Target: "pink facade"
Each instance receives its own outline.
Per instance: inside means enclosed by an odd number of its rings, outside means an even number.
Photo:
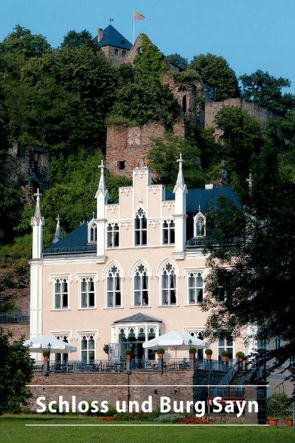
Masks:
[[[196,239],[205,235],[205,218],[202,212],[204,201],[221,189],[196,190],[193,198],[187,190],[182,172],[181,159],[178,178],[173,193],[166,193],[164,186],[151,184],[151,171],[143,165],[133,170],[133,187],[120,188],[118,204],[107,204],[108,196],[102,169],[97,194],[97,214],[94,218],[63,239],[58,241],[45,251],[35,251],[31,263],[31,335],[48,334],[66,339],[77,348],[77,352],[70,355],[70,359],[87,361],[105,359],[106,355],[103,350],[105,344],[112,344],[113,356],[118,359],[123,352],[126,340],[140,342],[175,329],[199,336],[204,332],[207,315],[201,308],[201,304],[206,295],[205,281],[208,271],[206,260],[201,247],[190,247],[187,243],[187,201],[189,197],[189,210],[196,208],[191,222],[195,224],[202,218],[203,232],[195,225],[191,230]],[[235,356],[236,351],[245,351],[245,341],[232,342],[210,343],[215,360],[225,347]],[[35,214],[33,229],[42,230],[41,214]],[[135,352],[138,357],[149,357],[148,353],[138,344]],[[181,351],[178,356],[187,356],[187,351]],[[174,357],[174,352],[168,352],[166,357]],[[197,201],[198,194],[203,198]]]

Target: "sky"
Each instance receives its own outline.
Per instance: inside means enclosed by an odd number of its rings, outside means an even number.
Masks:
[[[67,33],[71,30],[79,31],[86,29],[95,37],[98,28],[105,28],[110,22],[110,18],[114,19],[112,25],[128,39],[132,41],[133,10],[145,15],[145,20],[135,21],[135,35],[144,32],[154,42],[165,55],[177,52],[190,60],[196,55],[210,53],[224,57],[237,75],[250,74],[259,69],[267,71],[274,76],[288,78],[293,85],[287,91],[295,93],[295,0],[124,0],[52,0],[48,2],[41,0],[2,0],[0,20],[0,42],[13,30],[13,27],[18,24],[31,30],[32,34],[42,34],[54,48],[59,46]]]

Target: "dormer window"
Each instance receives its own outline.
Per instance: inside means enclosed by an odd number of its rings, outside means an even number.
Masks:
[[[88,225],[88,243],[96,243],[97,241],[97,226],[95,221],[93,219]]]
[[[206,218],[202,213],[200,210],[200,206],[199,208],[199,212],[195,215],[194,220],[194,237],[202,237],[206,236]]]

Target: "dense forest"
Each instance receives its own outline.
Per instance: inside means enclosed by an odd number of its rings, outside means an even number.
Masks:
[[[144,36],[141,54],[136,58],[134,67],[126,63],[114,69],[88,31],[77,32],[71,31],[66,35],[58,48],[52,48],[43,35],[34,35],[26,28],[17,26],[0,44],[0,165],[2,179],[0,185],[0,239],[2,258],[12,251],[17,255],[30,256],[30,219],[33,209],[24,199],[23,191],[11,184],[8,164],[14,161],[8,154],[8,143],[15,139],[19,147],[39,145],[48,147],[50,151],[50,185],[42,199],[42,212],[46,219],[45,244],[49,244],[54,234],[57,213],[61,216],[63,233],[68,232],[79,225],[81,221],[90,218],[95,207],[94,197],[98,179],[97,165],[105,155],[106,127],[108,122],[141,125],[151,120],[161,121],[167,129],[166,138],[155,140],[155,148],[150,155],[151,168],[157,172],[159,181],[172,188],[177,173],[175,160],[181,150],[185,159],[185,175],[189,187],[198,187],[220,177],[220,160],[226,160],[228,171],[228,183],[242,190],[249,172],[253,171],[259,156],[266,146],[276,149],[280,174],[293,182],[295,178],[294,167],[294,95],[282,91],[291,84],[287,79],[272,77],[269,73],[258,70],[250,75],[244,75],[239,79],[223,57],[207,54],[196,55],[190,63],[179,54],[168,55],[167,60],[187,70],[188,75],[194,75],[216,88],[216,100],[234,97],[241,97],[265,107],[277,114],[278,119],[271,121],[265,133],[254,118],[237,108],[223,108],[217,116],[216,123],[224,132],[222,139],[216,145],[212,129],[205,129],[198,124],[195,128],[187,121],[187,137],[185,141],[172,135],[169,130],[181,111],[167,85],[161,85],[160,76],[169,69],[163,61],[163,54]],[[110,201],[116,201],[118,186],[131,183],[129,179],[113,176],[107,173],[107,185],[110,192]]]

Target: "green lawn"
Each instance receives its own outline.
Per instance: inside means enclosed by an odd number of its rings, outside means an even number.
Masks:
[[[164,442],[223,443],[258,443],[262,442],[273,443],[294,443],[295,439],[295,430],[291,428],[247,427],[239,427],[233,426],[225,427],[221,426],[217,427],[209,427],[205,425],[200,427],[172,425],[160,426],[152,426],[148,424],[142,427],[114,426],[108,424],[104,426],[86,427],[29,427],[25,424],[90,424],[97,425],[96,418],[68,418],[58,417],[50,418],[44,417],[32,418],[29,416],[5,417],[0,417],[0,441],[7,443],[14,442],[21,443],[26,442],[31,443],[64,442],[74,443],[79,442],[83,443],[94,442],[141,442]]]

